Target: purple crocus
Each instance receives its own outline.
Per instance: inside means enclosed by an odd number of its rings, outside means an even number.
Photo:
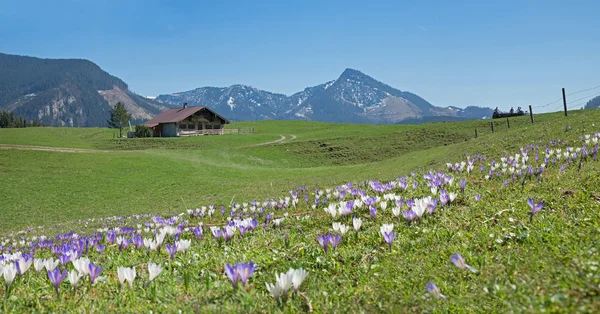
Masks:
[[[475,198],[475,202],[478,203],[481,198],[481,196],[482,195],[478,194],[473,198]]]
[[[377,210],[376,207],[372,206],[370,207],[369,208],[371,217],[374,219],[376,219],[377,214]]]
[[[465,187],[467,182],[466,179],[464,179],[460,181],[460,184],[461,192],[464,193]]]
[[[105,250],[106,246],[107,245],[100,244],[96,244],[95,248],[96,247],[97,252],[101,254]]]
[[[250,276],[252,275],[256,268],[253,262],[251,262],[247,264],[243,263],[236,263],[235,270],[236,271],[243,286],[245,286]]]
[[[90,263],[88,266],[90,278],[90,284],[92,284],[93,285],[96,278],[101,274],[103,270],[104,269],[99,266],[97,266],[93,263]]]
[[[334,235],[329,234],[329,240],[335,251],[342,239],[342,236],[338,234]]]
[[[443,299],[446,299],[446,296],[443,295],[435,284],[434,282],[430,282],[426,284],[426,288],[428,291],[430,293],[436,297]]]
[[[465,263],[463,258],[462,257],[459,253],[456,253],[452,255],[451,254],[450,258],[453,264],[462,269],[467,269],[472,272],[476,273],[477,271],[476,269],[470,266]]]
[[[48,271],[48,276],[55,289],[55,291],[58,298],[59,292],[59,287],[62,282],[66,276],[67,274],[67,270],[63,270],[62,273],[58,267],[56,268]]]
[[[241,280],[243,286],[247,285],[246,284],[248,279],[256,269],[253,262],[247,264],[238,262],[233,266],[228,263],[225,266],[225,272],[228,277],[232,283],[234,289],[237,289],[238,284]]]
[[[384,235],[384,240],[388,243],[390,250],[392,249],[392,245],[395,238],[397,234],[398,233],[392,232],[384,232],[383,237]]]
[[[203,230],[201,226],[196,226],[198,227],[192,228],[192,230],[196,238],[198,239],[203,237]]]
[[[170,256],[172,261],[174,260],[175,253],[177,252],[177,245],[175,244],[167,244],[166,247],[166,249]]]
[[[329,235],[324,235],[318,236],[318,241],[319,243],[323,248],[326,254],[328,253],[328,247],[330,240],[330,235],[328,234]]]
[[[402,212],[403,216],[408,223],[412,222],[417,216],[415,212],[411,210],[405,211]]]
[[[543,208],[544,204],[544,202],[541,202],[535,203],[534,199],[528,198],[528,204],[531,209],[530,220],[531,221],[534,215]]]

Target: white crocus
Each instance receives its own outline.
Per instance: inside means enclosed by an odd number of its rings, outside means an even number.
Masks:
[[[82,257],[72,262],[74,267],[80,274],[85,275],[89,275],[89,267],[90,261],[89,259],[85,257]]]
[[[44,259],[34,259],[33,263],[35,271],[39,273],[44,269],[44,265],[45,261]]]
[[[385,237],[385,233],[391,233],[394,227],[394,224],[383,224],[380,228],[381,235]]]
[[[130,268],[124,267],[118,267],[117,272],[118,276],[121,286],[127,281],[131,289],[133,282],[136,276],[136,272],[135,267]]]
[[[6,265],[5,265],[2,270],[2,274],[7,285],[10,286],[15,278],[17,274],[17,269],[15,265],[11,263]]]
[[[399,207],[395,206],[392,209],[393,216],[394,215],[397,219],[399,216],[401,211]]]
[[[149,281],[151,281],[159,275],[162,271],[163,270],[161,266],[157,264],[153,263],[148,263]]]
[[[19,267],[19,271],[21,275],[27,272],[31,266],[33,262],[33,260],[32,259],[26,260],[22,257],[18,259]]]
[[[191,240],[181,240],[176,242],[177,247],[177,251],[182,252],[187,252],[191,244]]]
[[[304,280],[308,275],[308,272],[301,268],[300,268],[296,270],[293,270],[292,282],[294,289],[295,292],[297,292],[300,286]]]
[[[275,282],[275,284],[266,283],[267,290],[273,295],[275,300],[278,301],[279,301],[280,296],[283,294],[283,290],[279,283],[280,282]]]
[[[353,226],[356,232],[358,232],[360,230],[362,223],[362,219],[360,218],[353,218]]]
[[[76,289],[78,283],[82,275],[81,273],[75,270],[71,270],[68,274],[68,279],[74,289]]]
[[[52,258],[48,259],[47,258],[44,262],[44,266],[48,272],[49,271],[53,270],[58,266],[59,262],[59,261]]]
[[[349,226],[342,224],[340,224],[339,229],[338,231],[342,234],[340,235],[345,235],[350,228]]]

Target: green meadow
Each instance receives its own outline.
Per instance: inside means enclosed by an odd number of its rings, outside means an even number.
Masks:
[[[437,123],[421,125],[368,125],[334,124],[300,121],[271,121],[231,124],[231,128],[255,128],[255,134],[153,139],[114,139],[115,130],[96,128],[33,128],[0,130],[0,145],[12,148],[17,145],[83,149],[73,153],[29,150],[25,148],[0,150],[0,175],[4,184],[0,194],[4,219],[0,220],[0,229],[14,230],[46,224],[86,218],[143,213],[167,214],[203,204],[222,203],[238,200],[277,198],[284,193],[299,186],[317,187],[329,187],[348,182],[360,182],[371,179],[390,180],[416,169],[434,167],[478,149],[488,140],[517,135],[531,127],[526,116],[513,119],[510,130],[502,120],[496,125],[497,133],[491,134],[490,122]],[[285,140],[275,145],[255,146],[259,144],[277,140],[284,136]],[[477,128],[480,137],[473,140]],[[543,118],[536,126],[543,127]],[[548,119],[560,119],[549,114]]]
[[[306,313],[439,312],[466,313],[547,312],[600,312],[600,163],[584,153],[596,146],[591,142],[600,128],[600,110],[570,111],[568,117],[558,113],[536,115],[534,125],[525,117],[497,121],[492,134],[489,121],[412,125],[352,125],[291,121],[271,121],[231,124],[232,128],[255,127],[255,134],[212,136],[171,139],[114,139],[114,130],[38,128],[0,130],[1,227],[5,245],[20,247],[44,234],[48,237],[72,231],[82,235],[99,230],[105,248],[101,253],[92,249],[84,255],[104,269],[99,281],[93,285],[85,277],[75,290],[64,280],[57,295],[44,270],[39,274],[32,270],[16,278],[9,290],[0,290],[3,312],[129,312]],[[151,219],[131,214],[175,215],[190,226],[203,226],[204,234],[199,238],[187,230],[179,238],[168,235],[164,242],[174,244],[185,238],[193,242],[189,250],[170,257],[165,247],[155,250],[124,248],[108,239],[108,228],[129,226],[145,238],[154,238],[152,231],[164,228],[157,223],[145,231],[142,226]],[[299,186],[304,186],[297,206],[266,209],[264,214],[273,212],[277,223],[261,214],[256,217],[260,226],[244,235],[238,230],[230,241],[216,240],[208,227],[225,225],[234,206],[244,203],[244,217],[252,217],[246,207],[252,200],[280,202]],[[399,204],[385,199],[387,193],[409,200],[442,193],[431,193],[424,175],[431,169],[453,177],[443,188],[457,195],[454,201],[410,223],[391,209]],[[363,221],[359,232],[354,232],[352,216],[333,216],[325,210],[329,205],[360,197],[335,195],[335,187],[351,182],[354,187],[380,200],[372,206],[357,207],[352,214]],[[277,300],[265,286],[275,282],[275,276],[291,268],[309,271],[297,294]],[[235,289],[225,274],[225,263],[254,262],[257,267],[246,284]],[[340,233],[331,229],[334,221],[349,227],[338,246],[325,251],[317,241],[318,236]],[[117,272],[119,266],[137,268],[136,282],[120,287]],[[407,189],[396,187],[382,193],[366,180],[408,182]],[[214,216],[197,217],[185,211],[213,204],[217,210]],[[473,171],[450,171],[446,163],[460,164],[468,158],[475,159]],[[458,252],[477,272],[454,266],[449,257]],[[162,273],[147,285],[149,261],[163,266]],[[395,238],[390,245],[381,232],[382,224],[393,224]],[[518,154],[518,167],[493,165]],[[527,200],[543,203],[543,208],[533,216]],[[48,249],[38,250],[34,259],[56,257]],[[37,150],[40,146],[75,150],[68,152]],[[445,298],[425,288],[433,281]],[[328,204],[312,205],[319,194]],[[530,163],[532,175],[519,176],[520,169],[526,172]],[[554,151],[546,164],[543,154]],[[57,267],[72,271],[69,263]],[[283,138],[276,144],[258,145]],[[458,186],[465,179],[464,192]]]

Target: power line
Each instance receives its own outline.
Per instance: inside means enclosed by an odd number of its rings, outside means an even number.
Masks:
[[[595,89],[600,88],[600,85],[596,86],[591,88],[578,91],[571,93],[566,96],[569,96],[574,95],[582,92],[589,91]]]
[[[600,95],[600,93],[597,93],[597,94],[586,96],[575,100],[569,101],[569,103],[574,102],[578,102],[576,101],[582,100],[588,98],[589,98]]]
[[[600,85],[597,85],[597,86],[590,88],[577,91],[566,95],[567,96],[575,95],[583,92],[593,90],[599,88],[600,88]],[[563,99],[562,98],[562,97],[559,98],[551,102],[544,105],[538,106],[532,106],[532,108],[544,108],[549,106]],[[574,102],[583,99],[588,98],[586,97],[585,97],[572,101]],[[596,95],[588,96],[588,97],[592,97],[599,94],[594,94]]]

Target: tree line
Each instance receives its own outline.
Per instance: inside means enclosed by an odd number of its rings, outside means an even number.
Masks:
[[[14,112],[0,111],[0,128],[17,128],[34,127],[38,127],[42,126],[41,121],[36,119],[37,120],[29,120],[25,117],[21,116],[16,116]]]

